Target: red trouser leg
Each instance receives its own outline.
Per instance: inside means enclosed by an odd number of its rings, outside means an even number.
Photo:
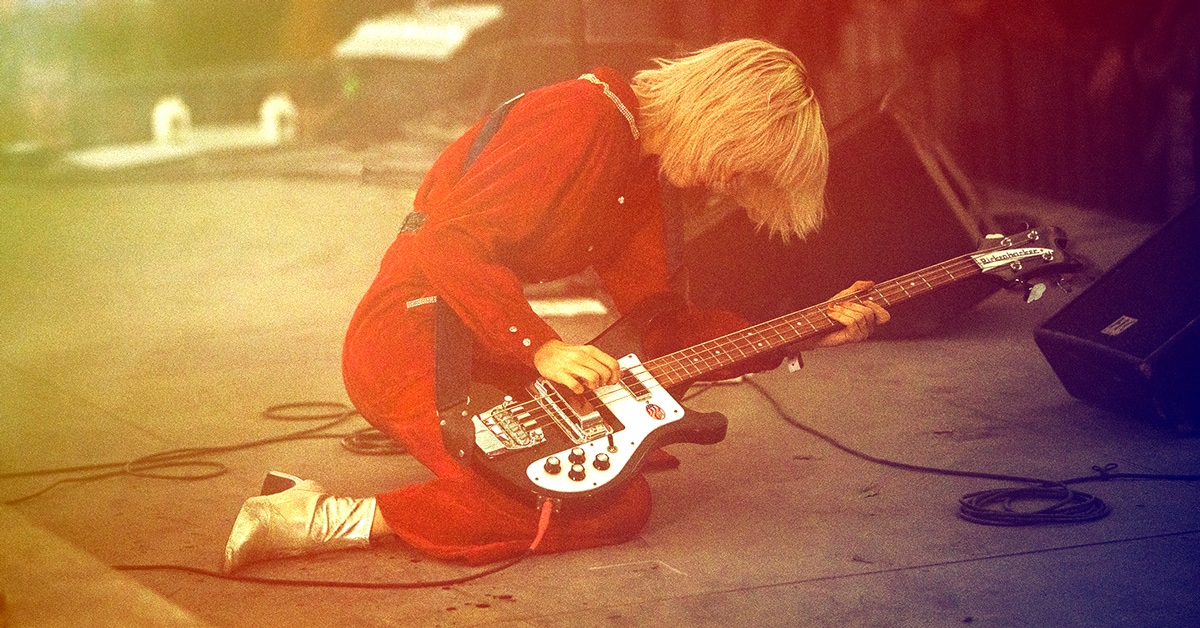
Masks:
[[[471,564],[481,564],[517,556],[529,547],[535,535],[538,523],[538,512],[529,505],[517,501],[493,488],[481,479],[472,475],[458,478],[437,478],[427,483],[408,486],[376,496],[383,517],[402,540],[433,557],[445,560],[461,560]],[[650,496],[648,484],[641,475],[624,487],[622,494],[604,506],[582,513],[562,512],[552,515],[547,533],[538,548],[538,552],[549,553],[622,543],[633,538],[645,524],[650,512]]]
[[[529,547],[536,533],[540,512],[531,504],[518,501],[454,461],[444,450],[434,402],[433,347],[433,305],[416,307],[398,316],[366,316],[355,321],[348,335],[343,357],[346,388],[357,409],[373,426],[405,446],[415,458],[434,472],[436,479],[377,495],[377,504],[386,522],[403,541],[436,558],[479,564],[516,556]],[[586,512],[555,513],[538,551],[550,553],[620,543],[632,539],[648,521],[651,500],[648,483],[640,475],[612,499]]]

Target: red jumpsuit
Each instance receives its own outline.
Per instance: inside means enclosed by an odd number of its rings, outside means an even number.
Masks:
[[[413,208],[429,217],[418,233],[401,233],[385,255],[378,275],[354,314],[345,341],[342,370],[350,399],[368,422],[402,444],[437,478],[376,496],[382,516],[403,541],[437,558],[482,563],[514,556],[528,547],[537,529],[537,511],[529,504],[517,501],[455,461],[444,451],[434,403],[432,296],[446,301],[474,334],[476,348],[491,361],[532,367],[535,349],[558,335],[530,309],[521,284],[562,278],[593,266],[623,313],[644,297],[667,289],[667,270],[656,161],[643,157],[636,133],[637,101],[627,82],[603,67],[594,73],[606,86],[585,80],[569,81],[530,92],[515,104],[500,128],[464,174],[462,168],[469,146],[482,125],[475,126],[440,155],[418,190]],[[549,552],[617,543],[631,539],[646,523],[651,508],[648,484],[640,475],[597,511],[556,513],[539,550]],[[730,314],[708,330],[689,333],[699,341],[730,331],[743,323]]]

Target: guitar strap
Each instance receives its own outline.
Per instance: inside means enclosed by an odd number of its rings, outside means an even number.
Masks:
[[[439,411],[458,405],[466,401],[469,389],[473,351],[473,338],[471,333],[455,312],[441,299],[437,299],[435,318],[435,347],[434,360],[436,404]],[[471,145],[462,168],[464,174],[497,131],[513,105],[521,98],[522,94],[503,103],[492,112]],[[424,224],[424,214],[413,221],[417,223],[412,231],[418,230]],[[409,226],[409,219],[405,220],[405,226]]]
[[[434,337],[434,367],[436,406],[439,413],[446,409],[459,405],[467,400],[471,378],[471,368],[473,357],[473,335],[457,315],[446,303],[444,299],[438,299],[435,304]]]
[[[491,113],[470,146],[460,173],[465,173],[497,131],[512,107],[524,94],[522,93],[510,99],[499,106]],[[411,211],[405,218],[400,229],[401,233],[419,231],[424,225],[428,215],[417,211]]]
[[[462,168],[462,173],[465,173],[497,131],[511,109],[524,94],[522,93],[499,105],[491,114],[470,146]]]

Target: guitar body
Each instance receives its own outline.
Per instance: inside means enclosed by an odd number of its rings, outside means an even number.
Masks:
[[[470,382],[465,400],[439,411],[445,445],[450,454],[521,498],[538,502],[549,497],[571,507],[584,507],[606,498],[637,474],[649,452],[672,443],[716,444],[725,438],[727,419],[722,414],[688,411],[641,366],[642,334],[658,315],[681,306],[677,297],[670,295],[653,296],[589,343],[620,360],[623,375],[621,383],[602,387],[580,397],[564,387],[542,379],[516,387],[501,374],[481,373]]]

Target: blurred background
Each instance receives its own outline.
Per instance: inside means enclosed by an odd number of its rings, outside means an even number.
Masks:
[[[41,162],[70,150],[171,140],[174,127],[213,128],[262,122],[274,96],[273,140],[365,146],[401,140],[415,128],[457,130],[511,95],[538,85],[573,77],[601,63],[629,74],[652,60],[734,37],[762,37],[795,51],[813,70],[831,127],[887,97],[942,142],[970,178],[1139,220],[1160,221],[1185,209],[1195,188],[1194,162],[1198,32],[1196,1],[1186,0],[516,0],[470,3],[361,0],[0,0],[0,145],[7,165]]]

